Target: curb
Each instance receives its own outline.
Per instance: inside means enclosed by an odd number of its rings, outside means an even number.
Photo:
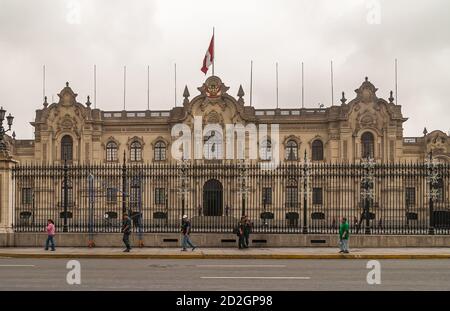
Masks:
[[[57,254],[59,253],[44,254],[0,253],[0,258],[19,258],[52,259],[74,259],[78,258],[83,259],[450,259],[450,254],[364,254],[279,254],[241,254],[188,254],[184,255],[168,254],[135,254],[131,253],[125,254],[97,254],[75,253]]]

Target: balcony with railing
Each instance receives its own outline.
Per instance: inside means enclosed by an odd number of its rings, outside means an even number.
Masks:
[[[163,117],[169,117],[170,115],[170,111],[152,111],[148,110],[146,111],[106,111],[102,112],[102,118],[105,119],[111,119],[132,118],[142,118]]]

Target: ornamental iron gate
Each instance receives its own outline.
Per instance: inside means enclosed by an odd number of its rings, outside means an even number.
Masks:
[[[218,163],[194,164],[184,161],[180,163],[113,165],[19,165],[12,169],[13,185],[14,230],[18,232],[43,232],[48,218],[53,219],[59,231],[76,232],[120,232],[120,225],[123,212],[129,212],[133,221],[133,230],[141,234],[148,232],[179,232],[181,217],[185,214],[191,218],[194,232],[232,232],[242,215],[247,215],[254,224],[254,232],[267,233],[337,233],[341,217],[347,217],[352,233],[369,234],[450,234],[450,207],[449,164],[432,162],[409,164],[377,164],[369,160],[358,164],[332,164],[300,162],[284,163],[272,169],[262,168],[257,164],[241,163]]]

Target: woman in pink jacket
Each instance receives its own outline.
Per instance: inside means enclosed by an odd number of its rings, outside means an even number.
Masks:
[[[46,243],[45,250],[48,250],[49,246],[50,243],[51,245],[51,251],[55,251],[55,245],[54,241],[55,231],[55,227],[54,223],[52,219],[48,219],[48,221],[46,229],[48,237],[47,238]]]

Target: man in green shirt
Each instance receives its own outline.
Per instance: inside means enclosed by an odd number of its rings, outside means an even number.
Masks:
[[[343,217],[339,228],[339,236],[340,242],[339,244],[340,248],[340,252],[338,253],[349,253],[348,249],[349,231],[349,225],[347,221],[347,218]]]

